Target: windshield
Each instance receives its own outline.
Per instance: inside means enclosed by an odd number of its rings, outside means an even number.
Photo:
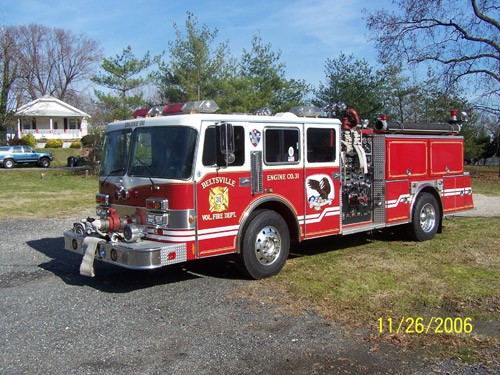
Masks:
[[[139,128],[134,131],[132,138],[132,148],[131,163],[128,172],[130,176],[167,178],[176,179],[187,179],[191,177],[197,134],[196,130],[191,128],[178,126],[169,126],[167,127],[149,127]]]
[[[124,129],[107,133],[106,133],[104,142],[102,159],[100,171],[100,176],[120,175],[124,175],[126,170],[129,157],[129,150],[131,134],[131,129]]]

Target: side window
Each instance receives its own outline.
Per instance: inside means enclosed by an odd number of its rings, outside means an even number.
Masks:
[[[266,129],[265,132],[264,144],[265,150],[265,162],[270,164],[275,163],[297,163],[299,160],[300,151],[299,146],[299,129]]]
[[[205,135],[202,159],[203,166],[226,166],[226,162],[224,156],[220,151],[220,131],[218,126],[209,126],[205,131]],[[241,126],[234,126],[235,157],[234,163],[228,164],[231,166],[240,166],[244,164],[245,158],[244,133],[244,128]]]
[[[331,162],[335,161],[335,156],[336,134],[334,129],[312,128],[307,129],[307,161],[311,163],[327,162]]]
[[[23,152],[22,147],[23,146],[14,146],[13,149],[13,153],[21,153]]]

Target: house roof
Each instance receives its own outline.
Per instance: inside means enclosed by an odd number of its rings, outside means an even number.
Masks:
[[[15,113],[15,116],[20,117],[42,117],[40,116],[49,117],[91,117],[88,114],[56,98],[49,96],[44,96],[19,107]]]

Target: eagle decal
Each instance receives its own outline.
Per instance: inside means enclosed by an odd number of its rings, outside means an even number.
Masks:
[[[308,200],[310,207],[316,210],[320,210],[322,206],[331,204],[333,199],[332,184],[330,179],[325,175],[316,175],[314,176],[310,176],[307,181]]]

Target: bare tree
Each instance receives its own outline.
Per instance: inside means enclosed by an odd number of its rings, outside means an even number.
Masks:
[[[45,95],[50,95],[62,100],[70,101],[81,83],[89,78],[97,67],[102,55],[98,42],[82,34],[75,34],[69,30],[54,28],[36,24],[30,24],[29,26],[18,26],[17,49],[16,59],[18,59],[20,73],[19,78],[27,96],[32,100]]]
[[[14,83],[17,77],[18,65],[16,59],[14,58],[15,54],[15,28],[11,26],[11,27],[0,28],[0,62],[2,71],[1,72],[0,105],[0,130],[7,126],[11,118],[11,117],[15,103],[9,96]]]
[[[473,95],[479,97],[478,107],[499,115],[500,79],[500,24],[498,20],[500,6],[496,0],[395,0],[398,11],[379,10],[368,14],[367,25],[373,36],[382,62],[397,60],[413,64],[427,63],[440,69],[443,87],[454,87],[461,82],[476,90]]]

